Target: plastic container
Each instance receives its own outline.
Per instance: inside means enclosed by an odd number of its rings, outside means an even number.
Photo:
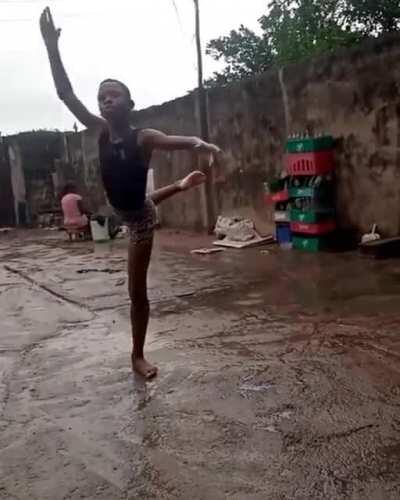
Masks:
[[[297,250],[305,251],[314,253],[325,249],[328,247],[328,243],[326,237],[306,237],[295,235],[293,237],[293,248]]]
[[[289,175],[295,176],[306,175],[306,176],[325,175],[333,171],[335,166],[333,151],[322,151],[318,152],[308,152],[293,154],[287,154],[285,158],[286,168]]]
[[[303,153],[321,151],[325,151],[334,149],[334,140],[332,136],[322,136],[324,137],[313,138],[295,139],[291,139],[287,141],[286,149],[288,153]]]
[[[296,222],[312,224],[318,223],[326,220],[333,217],[334,214],[334,210],[319,210],[307,209],[309,210],[292,209],[290,212],[290,222]]]
[[[289,198],[311,198],[317,200],[328,200],[333,199],[333,185],[323,184],[324,185],[313,187],[291,187],[289,190]]]
[[[285,190],[281,191],[272,195],[271,198],[274,203],[278,203],[288,201],[289,199],[289,194],[288,190]]]
[[[270,182],[265,182],[264,185],[264,191],[267,193],[276,193],[284,190],[285,188],[285,179],[281,178],[283,179],[276,179]]]
[[[286,245],[292,242],[292,234],[290,226],[290,224],[286,223],[277,223],[276,226],[276,238],[277,242],[281,245]]]
[[[294,233],[306,234],[311,235],[323,235],[331,233],[336,229],[336,222],[333,220],[329,220],[327,221],[321,222],[313,224],[297,222],[293,222],[290,224],[291,230]]]
[[[287,202],[289,199],[289,194],[288,190],[286,190],[273,194],[265,194],[264,197],[264,201],[265,205],[270,205],[274,203],[278,203]]]
[[[274,212],[274,221],[278,223],[290,223],[291,219],[290,218],[290,212],[288,211],[282,210],[278,210]]]
[[[105,222],[103,226],[99,224],[96,220],[91,220],[90,222],[92,237],[93,241],[98,242],[103,242],[108,241],[110,240],[109,229],[109,219],[105,217]]]

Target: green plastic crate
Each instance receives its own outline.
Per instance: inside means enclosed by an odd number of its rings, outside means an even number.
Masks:
[[[285,183],[284,179],[277,179],[279,180],[274,180],[269,182],[265,182],[264,185],[264,192],[276,193],[281,191],[285,189]]]
[[[322,237],[302,237],[294,234],[293,239],[293,248],[298,250],[305,251],[313,253],[323,250],[327,247],[327,242],[326,238]]]
[[[295,139],[291,139],[287,141],[286,148],[287,153],[294,153],[313,152],[324,151],[334,149],[334,138],[331,136],[325,136],[316,138]]]
[[[308,210],[292,209],[290,212],[290,218],[291,222],[299,222],[312,224],[320,222],[332,217],[334,214],[334,210],[314,210],[312,209]]]
[[[289,190],[289,194],[290,198],[307,198],[320,199],[318,200],[325,199],[331,199],[333,196],[333,187],[325,185],[321,186],[313,187],[291,187]]]

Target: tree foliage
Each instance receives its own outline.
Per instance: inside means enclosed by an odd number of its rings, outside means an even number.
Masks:
[[[400,0],[348,0],[345,13],[348,17],[349,21],[355,25],[359,32],[366,36],[381,34],[399,30],[400,14]]]
[[[225,62],[225,68],[220,72],[215,73],[213,78],[208,83],[212,85],[221,85],[262,72],[272,65],[280,65],[303,60],[314,55],[329,52],[339,47],[347,47],[358,43],[365,38],[400,30],[400,0],[270,0],[267,5],[268,13],[261,17],[259,21],[261,32],[260,36],[242,25],[238,30],[234,30],[228,35],[210,41],[207,47],[207,53],[216,60]]]
[[[229,35],[210,41],[207,47],[207,53],[213,57],[216,61],[223,60],[225,63],[225,67],[222,72],[215,74],[215,83],[222,84],[247,77],[266,70],[273,62],[274,58],[270,45],[262,36],[258,36],[252,31],[242,25],[238,30],[231,31]]]

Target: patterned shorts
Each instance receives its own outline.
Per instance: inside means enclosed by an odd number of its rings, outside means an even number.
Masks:
[[[149,198],[147,198],[143,209],[136,211],[118,211],[118,214],[127,226],[129,230],[130,241],[133,243],[137,243],[143,241],[152,239],[154,235],[154,231],[157,223],[157,216],[154,202]]]

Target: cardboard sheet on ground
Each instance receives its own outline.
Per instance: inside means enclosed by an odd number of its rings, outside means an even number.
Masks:
[[[240,249],[248,248],[262,245],[271,243],[275,242],[273,236],[266,237],[259,237],[245,242],[239,241],[234,241],[227,238],[220,240],[214,241],[213,245],[220,247]]]

